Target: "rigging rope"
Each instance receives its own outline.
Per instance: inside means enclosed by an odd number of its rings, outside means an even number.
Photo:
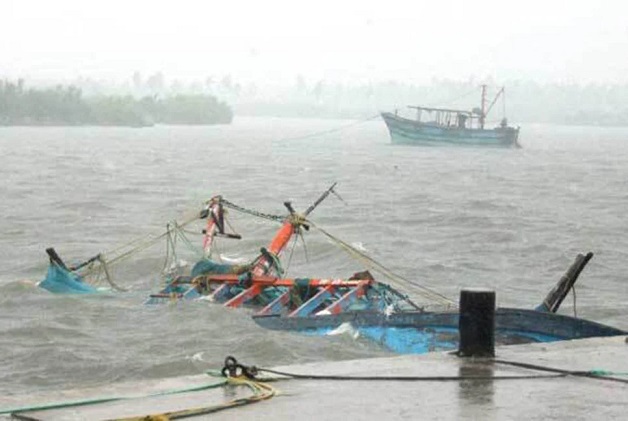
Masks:
[[[107,282],[115,289],[119,291],[125,292],[129,290],[116,284],[113,280],[108,268],[108,262],[106,261],[99,255],[99,260],[106,277]]]
[[[435,107],[435,106],[439,106],[448,105],[456,101],[458,101],[471,95],[477,92],[477,88],[473,88],[473,90],[467,92],[459,96],[455,97],[443,102],[444,101],[436,102],[432,102],[430,106]]]
[[[161,273],[165,273],[170,270],[172,263],[176,263],[177,259],[176,255],[176,251],[173,237],[170,232],[170,228],[168,223],[167,228],[168,235],[166,241],[166,255],[164,261],[164,266]],[[170,253],[172,250],[172,258],[170,258]]]
[[[298,236],[295,236],[290,252],[287,264],[285,265],[284,276],[287,276],[289,270],[293,255],[294,251],[295,250],[298,238]]]
[[[390,279],[406,285],[415,288],[416,292],[424,297],[449,307],[454,306],[455,308],[456,303],[445,296],[428,288],[414,282],[408,280],[397,274],[396,274],[363,252],[359,250],[309,221],[308,220],[309,225],[315,228],[350,255],[355,258],[362,261],[368,265],[374,270],[386,276]]]
[[[180,225],[178,225],[175,220],[174,224],[174,228],[177,235],[187,248],[196,255],[199,259],[203,257],[203,253],[202,248],[198,246],[193,244],[189,239]]]
[[[283,142],[290,141],[307,139],[344,130],[351,127],[362,124],[369,121],[380,117],[380,113],[377,114],[358,121],[342,126],[332,129],[330,129],[318,132],[311,133],[306,135],[279,139],[278,142]]]
[[[138,252],[146,249],[157,243],[170,234],[170,230],[167,231],[158,235],[150,236],[142,243],[110,259],[107,259],[109,266],[116,264],[121,261],[129,257]],[[187,220],[178,225],[184,227],[197,220],[199,215],[195,215],[194,217]],[[137,243],[137,240],[135,240],[128,244],[133,244]],[[116,249],[119,250],[125,247],[123,246]],[[110,253],[106,253],[104,255],[106,256]]]
[[[115,265],[152,246],[166,237],[167,243],[166,260],[163,267],[166,268],[169,258],[176,259],[176,239],[180,237],[184,244],[193,252],[199,256],[203,255],[199,248],[193,245],[185,234],[184,228],[199,218],[198,214],[196,213],[179,224],[175,220],[172,224],[168,224],[165,232],[157,235],[149,235],[135,239],[129,242],[107,252],[100,254],[98,259],[102,267],[96,267],[91,265],[81,272],[81,276],[86,277],[95,275],[97,277],[101,270],[104,270],[108,282],[114,289],[126,291],[126,289],[114,283],[111,277],[108,269]],[[285,216],[274,215],[256,211],[243,207],[224,199],[221,199],[223,205],[233,210],[254,216],[278,222],[284,222]],[[108,256],[114,256],[109,259]]]
[[[261,212],[246,208],[229,201],[225,199],[221,199],[221,203],[226,207],[233,210],[253,216],[277,222],[282,222],[285,220],[285,216],[275,215]]]
[[[101,265],[95,265],[91,264],[84,269],[76,271],[81,277],[86,278],[91,277],[91,283],[99,282],[101,274],[104,272],[106,281],[113,289],[124,292],[129,290],[115,283],[109,269],[113,266],[150,247],[162,240],[163,238],[167,238],[166,260],[164,264],[164,268],[167,266],[169,257],[169,250],[172,249],[172,258],[176,260],[176,242],[177,236],[181,237],[183,242],[192,249],[195,248],[183,233],[183,228],[198,219],[198,214],[179,224],[175,221],[172,226],[168,224],[165,232],[158,235],[151,235],[135,239],[106,253],[101,253],[92,259],[98,261]],[[114,258],[107,258],[106,255],[117,254]]]

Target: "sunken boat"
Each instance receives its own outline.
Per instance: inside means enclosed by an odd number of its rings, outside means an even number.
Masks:
[[[265,328],[276,330],[291,331],[309,335],[326,335],[339,330],[351,331],[358,335],[379,343],[385,348],[398,353],[422,353],[457,349],[460,342],[459,323],[463,315],[455,308],[450,308],[439,311],[428,311],[422,308],[397,311],[348,311],[334,314],[327,311],[323,305],[304,316],[294,312],[269,314],[262,312],[253,316],[256,323]],[[627,335],[626,331],[602,324],[576,317],[558,314],[561,303],[574,287],[576,280],[594,253],[589,252],[585,255],[579,254],[573,264],[550,291],[540,305],[533,309],[513,308],[497,308],[494,317],[495,343],[502,345],[542,342],[550,342],[597,337]]]
[[[212,197],[194,218],[207,220],[203,233],[203,255],[186,275],[178,273],[179,267],[173,264],[175,270],[166,274],[165,284],[159,292],[151,294],[144,303],[153,304],[200,299],[228,307],[248,309],[258,326],[270,329],[296,332],[309,335],[326,335],[341,329],[376,342],[396,353],[418,353],[456,349],[459,342],[458,324],[462,316],[455,302],[432,289],[401,277],[368,255],[313,223],[307,217],[328,195],[334,193],[334,184],[326,191],[302,214],[297,213],[289,202],[284,203],[288,215],[272,215],[239,206],[219,196]],[[495,337],[497,344],[515,344],[535,342],[547,342],[605,336],[626,335],[625,331],[577,317],[558,314],[561,303],[572,290],[576,281],[593,254],[580,255],[539,306],[533,309],[515,308],[498,308],[495,313]],[[289,242],[303,236],[304,232],[314,229],[362,264],[365,269],[346,278],[288,277],[281,263],[282,254]],[[214,240],[221,237],[237,239],[241,236],[226,229],[230,225],[225,218],[225,208],[279,222],[280,227],[266,247],[262,247],[258,256],[246,264],[227,264],[214,259],[212,255]],[[42,286],[54,292],[86,293],[98,291],[86,283],[81,271],[98,263],[106,273],[109,265],[121,257],[106,260],[100,254],[77,266],[69,267],[49,248],[50,265],[48,275]],[[183,227],[187,221],[182,224],[169,224],[167,232],[149,239],[151,243],[163,238],[173,247],[178,236],[185,240]],[[392,282],[377,280],[371,271]],[[106,274],[110,286],[117,286]],[[176,256],[175,249],[166,254]],[[187,240],[178,243],[190,244]]]

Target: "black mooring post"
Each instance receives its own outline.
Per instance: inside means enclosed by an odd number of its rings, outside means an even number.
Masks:
[[[458,355],[462,357],[485,357],[494,356],[495,304],[495,292],[491,290],[481,289],[463,289],[460,294],[460,300],[459,329],[460,341]]]

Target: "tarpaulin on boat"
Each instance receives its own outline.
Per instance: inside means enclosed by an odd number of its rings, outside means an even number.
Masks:
[[[221,264],[216,262],[209,259],[203,259],[196,263],[193,268],[191,272],[191,277],[193,278],[200,275],[207,274],[236,274],[241,273],[244,269],[242,265]]]
[[[45,279],[40,282],[39,286],[51,292],[56,293],[94,293],[99,291],[92,286],[82,281],[80,276],[61,267],[55,263],[50,263],[48,269]]]

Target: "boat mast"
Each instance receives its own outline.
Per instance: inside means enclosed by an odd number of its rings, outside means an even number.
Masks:
[[[486,113],[486,90],[487,86],[488,85],[485,84],[481,85],[482,90],[481,99],[481,114],[479,119],[480,127],[481,129],[485,129],[484,128]]]
[[[498,92],[486,111],[484,115],[488,115],[496,103],[500,96],[501,94],[502,98],[503,112],[503,117],[505,117],[505,89],[503,86]]]

